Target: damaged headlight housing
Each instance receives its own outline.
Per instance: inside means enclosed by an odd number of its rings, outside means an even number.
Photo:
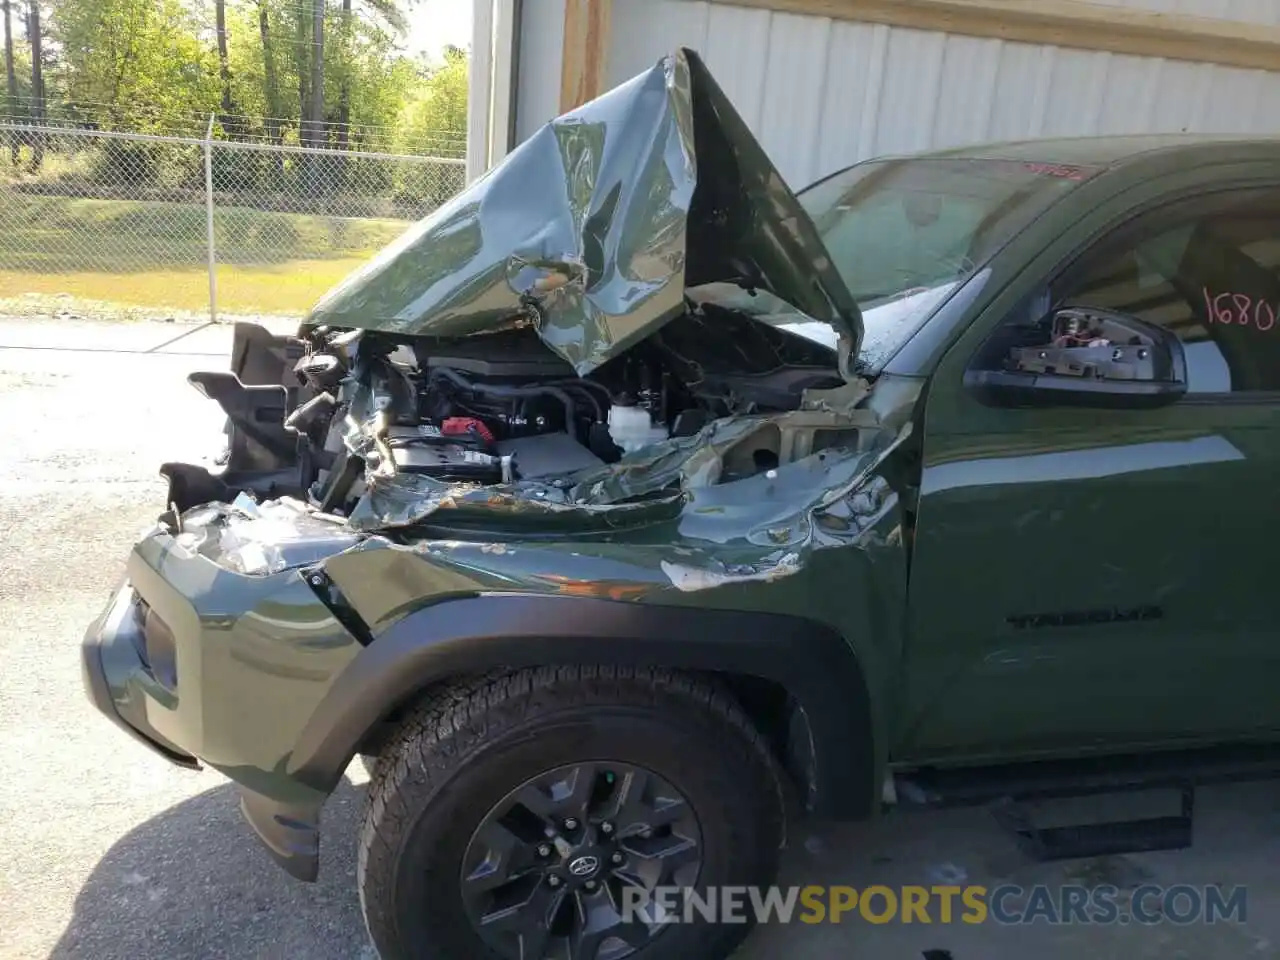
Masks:
[[[189,551],[198,552],[227,570],[247,576],[267,576],[290,568],[312,564],[342,551],[359,542],[363,537],[348,530],[339,522],[325,518],[301,502],[286,499],[269,501],[259,504],[242,495],[234,503],[195,508],[183,517],[182,530],[175,537],[176,542]]]
[[[288,566],[278,543],[264,542],[252,537],[246,539],[235,529],[240,524],[230,524],[222,529],[220,547],[220,565],[234,572],[252,576],[264,576],[279,572]]]

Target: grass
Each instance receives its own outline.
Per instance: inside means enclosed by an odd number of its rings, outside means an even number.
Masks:
[[[165,311],[208,311],[208,289],[205,209],[192,204],[36,196],[0,190],[0,301],[38,302],[44,296]],[[405,229],[406,222],[390,220],[364,220],[263,212],[240,207],[215,210],[219,313],[297,315],[305,312],[316,299]]]
[[[195,312],[208,311],[209,289],[207,270],[196,268],[183,269],[169,268],[120,272],[91,271],[49,273],[0,269],[0,301],[24,299],[39,304],[41,298],[66,297],[75,302],[95,301],[128,307]],[[219,313],[275,315],[302,315],[325,292],[366,260],[362,258],[288,261],[268,267],[222,265],[217,270]]]

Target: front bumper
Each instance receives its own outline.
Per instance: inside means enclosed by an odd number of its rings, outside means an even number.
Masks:
[[[201,769],[198,760],[169,741],[147,722],[145,710],[139,710],[137,701],[129,696],[127,686],[112,690],[104,664],[104,655],[117,662],[131,663],[133,673],[145,671],[142,652],[145,648],[137,594],[127,582],[117,589],[107,606],[87,630],[81,646],[81,675],[86,694],[96,708],[130,736],[177,765],[191,769]]]
[[[125,583],[118,591],[98,619],[89,627],[81,646],[81,675],[86,694],[95,707],[129,735],[176,765],[197,770],[201,768],[198,759],[170,742],[147,722],[144,710],[136,709],[124,689],[111,690],[104,664],[104,648],[111,659],[118,660],[131,649],[138,658],[132,669],[146,671],[145,659],[138,654],[146,649],[139,615],[140,601],[132,587]],[[240,791],[243,815],[272,856],[287,872],[301,880],[314,881],[318,874],[319,828],[315,809],[294,807],[242,787]]]
[[[245,817],[276,860],[294,877],[312,881],[318,873],[318,813],[333,784],[304,783],[290,771],[294,743],[321,699],[360,647],[294,569],[256,578],[224,569],[205,556],[186,550],[166,531],[156,530],[137,543],[127,563],[127,577],[88,629],[81,644],[81,679],[90,702],[116,725],[171,762],[187,768],[214,767],[238,784]]]

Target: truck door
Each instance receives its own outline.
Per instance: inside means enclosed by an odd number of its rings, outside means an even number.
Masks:
[[[909,758],[1117,750],[1147,744],[1280,735],[1280,581],[1273,577],[1280,518],[1280,185],[1202,191],[1139,213],[1078,250],[1040,283],[1023,283],[1016,301],[992,303],[1005,314],[971,331],[943,358],[925,412],[924,468],[911,580],[904,713],[897,754]],[[1014,408],[979,399],[964,386],[966,371],[998,368],[1013,344],[1030,342],[1059,309],[1078,306],[1114,310],[1175,332],[1185,351],[1187,394],[1157,408],[1055,406]]]

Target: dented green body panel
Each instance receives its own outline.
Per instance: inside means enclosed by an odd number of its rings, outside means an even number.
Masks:
[[[409,335],[460,336],[488,330],[532,306],[543,341],[583,375],[648,335],[683,309],[685,289],[715,282],[744,280],[773,293],[817,321],[836,325],[853,353],[861,333],[859,312],[801,206],[696,54],[682,49],[642,74],[544,126],[494,169],[418,224],[320,300],[305,322]]]

